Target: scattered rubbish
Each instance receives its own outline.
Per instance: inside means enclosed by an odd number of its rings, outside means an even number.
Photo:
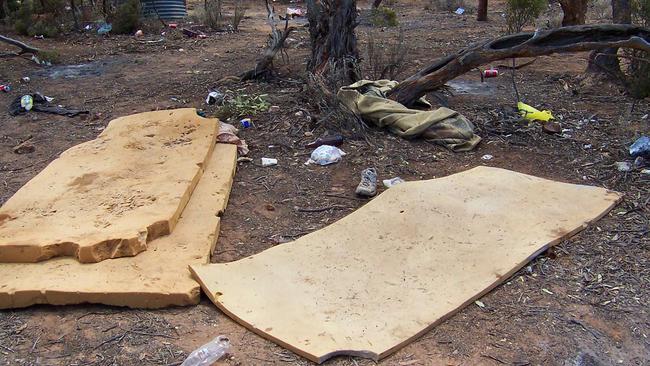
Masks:
[[[24,154],[31,153],[35,151],[35,147],[31,141],[31,138],[30,138],[25,141],[24,141],[13,148],[13,152],[17,154]]]
[[[11,91],[11,87],[10,86],[5,84],[1,84],[0,87],[0,91],[2,91],[6,93],[10,92]]]
[[[182,48],[179,48],[178,50],[179,52],[183,52],[186,51]]]
[[[517,105],[519,111],[524,118],[531,120],[547,121],[554,118],[550,111],[546,110],[540,111],[533,107],[526,104],[522,102],[518,102]]]
[[[182,366],[209,366],[227,354],[230,348],[230,343],[228,338],[224,336],[219,336],[208,343],[193,351],[181,365]]]
[[[650,174],[650,169],[642,169],[641,172],[642,174],[646,174],[646,175]]]
[[[201,117],[205,118],[207,117],[207,113],[205,111],[201,110],[197,110],[197,115],[199,115]]]
[[[492,69],[488,69],[480,71],[481,81],[482,82],[484,82],[484,79],[490,78],[494,78],[499,76],[499,73],[497,69],[490,68]]]
[[[92,30],[93,26],[90,24],[88,24],[83,28],[88,31],[91,30]]]
[[[460,15],[464,14],[465,13],[465,9],[461,7],[457,8],[454,12],[455,14]]]
[[[592,148],[592,144],[584,144],[583,147],[586,151],[587,150]]]
[[[302,111],[297,111],[294,115],[298,117],[300,117],[304,116],[304,112]]]
[[[642,136],[635,141],[629,148],[629,152],[632,157],[642,156],[646,157],[650,157],[650,137],[646,136]]]
[[[542,121],[542,130],[547,133],[552,134],[556,134],[561,132],[562,130],[561,124],[559,122],[551,121]]]
[[[185,35],[191,38],[205,38],[208,36],[202,32],[189,29],[185,28],[183,28],[182,31]]]
[[[253,126],[253,123],[251,119],[249,118],[245,118],[240,120],[240,125],[241,123],[242,128],[249,128]]]
[[[29,111],[33,108],[34,100],[32,96],[30,95],[23,95],[20,99],[20,105],[25,111]]]
[[[550,295],[554,295],[554,293],[547,289],[543,288],[542,287],[541,291],[546,293]]]
[[[485,304],[482,302],[478,300],[477,299],[474,303],[478,306],[482,308],[485,308]]]
[[[103,23],[105,24],[101,24],[97,31],[98,34],[103,35],[108,34],[111,30],[112,32],[112,24],[108,23]]]
[[[45,38],[44,35],[34,35],[34,38],[37,39],[43,39]]]
[[[136,31],[134,35],[139,38],[139,37],[143,37],[144,35],[143,31],[141,30],[137,30],[139,31]]]
[[[321,145],[312,152],[309,160],[304,164],[308,165],[314,163],[324,166],[339,162],[345,154],[342,150],[334,146],[328,145]]]
[[[32,55],[31,60],[35,62],[37,64],[46,66],[50,66],[52,65],[50,61],[42,60],[39,59],[39,58],[34,55]]]
[[[25,83],[29,83],[31,81],[30,77],[22,77],[21,80]]]
[[[398,177],[395,177],[395,178],[383,180],[382,182],[383,184],[386,188],[390,188],[394,186],[405,182],[402,178]]]
[[[263,158],[265,157],[261,158],[262,166],[266,167],[271,166],[277,165],[278,161],[277,159],[271,158]]]
[[[223,102],[225,97],[222,93],[217,90],[211,90],[206,98],[206,104],[211,105],[215,104],[220,106]]]
[[[367,168],[362,171],[361,176],[361,180],[355,191],[356,194],[362,196],[371,197],[376,195],[376,191],[377,173],[375,168]]]
[[[33,94],[29,94],[17,97],[9,106],[9,113],[13,116],[24,114],[30,111],[40,112],[60,115],[72,117],[82,114],[88,114],[90,111],[84,110],[69,109],[61,106],[50,105],[49,103],[55,99],[45,96],[39,93],[35,93]]]
[[[178,26],[178,24],[176,23],[170,23],[169,22],[168,27],[172,29],[176,29]]]
[[[489,161],[489,160],[493,159],[494,156],[489,154],[486,154],[482,156],[481,159],[485,161]]]
[[[237,135],[238,131],[236,127],[230,124],[220,122],[219,131],[217,137],[217,141],[223,143],[227,143],[236,145],[239,155],[246,155],[250,152],[247,144],[244,140],[240,139]]]
[[[323,145],[338,146],[342,144],[344,140],[343,136],[339,135],[332,135],[334,136],[329,136],[321,137],[312,142],[309,143],[304,146],[307,148],[316,148]]]
[[[286,11],[286,15],[292,18],[298,16],[296,17],[300,17],[304,16],[304,12],[303,9],[294,7],[287,7]]]
[[[280,107],[275,105],[269,107],[268,111],[272,113],[278,112],[280,111]]]
[[[632,165],[628,162],[616,162],[615,165],[618,171],[623,172],[628,172],[632,170]]]

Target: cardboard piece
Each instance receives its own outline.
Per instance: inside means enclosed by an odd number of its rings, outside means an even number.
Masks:
[[[576,233],[611,209],[621,199],[619,194],[601,188],[560,183],[497,168],[478,167],[468,171],[438,179],[405,183],[392,187],[358,210],[329,226],[290,242],[238,261],[220,264],[192,265],[191,269],[212,301],[231,317],[253,331],[315,362],[322,362],[336,355],[351,355],[379,359],[400,348],[492,289],[545,249]]]
[[[174,231],[169,235],[150,242],[148,250],[136,256],[106,260],[98,263],[82,264],[72,258],[57,258],[37,263],[0,263],[0,308],[16,308],[39,304],[59,305],[85,303],[96,303],[137,308],[157,308],[174,305],[191,305],[199,302],[200,290],[198,283],[192,278],[188,268],[189,264],[209,263],[210,254],[217,239],[221,213],[225,209],[231,188],[236,165],[236,145],[217,144],[205,171]]]
[[[73,147],[64,152],[24,186],[0,208],[0,262],[35,262],[58,256],[72,256],[85,263],[125,256],[133,256],[147,249],[147,242],[171,232],[201,175],[202,168],[212,152],[218,130],[218,120],[200,118],[193,108],[142,113],[114,119],[96,139]]]

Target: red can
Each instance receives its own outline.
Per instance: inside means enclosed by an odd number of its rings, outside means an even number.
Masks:
[[[483,83],[483,80],[487,78],[491,78],[498,77],[499,75],[499,73],[497,69],[487,69],[480,72],[481,76],[481,80]]]
[[[3,85],[5,84],[1,85],[0,86],[0,91],[6,92],[6,93],[11,91],[11,87],[8,85]]]

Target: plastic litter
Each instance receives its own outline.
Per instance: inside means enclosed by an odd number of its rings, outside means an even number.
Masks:
[[[339,162],[345,154],[342,150],[334,146],[328,145],[321,145],[313,151],[309,160],[304,164],[308,165],[314,163],[324,166]]]
[[[29,111],[33,108],[34,101],[32,96],[30,95],[23,95],[20,100],[20,105],[24,110]]]
[[[632,165],[628,162],[616,162],[615,165],[618,171],[623,172],[628,172],[632,170]]]
[[[227,354],[230,348],[230,343],[228,338],[224,336],[219,336],[208,343],[193,351],[181,365],[182,366],[209,366]]]
[[[206,98],[206,104],[211,105],[215,104],[220,105],[223,103],[225,96],[217,90],[211,90]]]
[[[391,179],[386,179],[382,181],[383,185],[387,188],[389,188],[394,186],[405,182],[402,178],[398,177],[395,177]]]
[[[241,125],[244,129],[252,127],[254,125],[251,119],[249,118],[243,118],[245,119],[241,119],[240,122]]]
[[[178,25],[177,23],[170,23],[168,24],[169,28],[174,29],[175,29],[179,26]]]
[[[101,24],[97,31],[98,34],[103,35],[108,34],[111,30],[112,32],[112,24],[108,23],[103,23],[105,24]]]
[[[144,34],[142,30],[137,30],[134,35],[136,36],[134,37],[139,37],[137,38],[144,36]]]
[[[1,85],[0,86],[0,91],[2,91],[6,93],[10,92],[11,91],[11,87],[9,85],[3,84]]]
[[[488,161],[492,159],[493,159],[494,156],[489,154],[486,154],[481,157],[482,160]]]
[[[629,148],[629,152],[632,157],[642,156],[650,158],[650,137],[646,136],[642,136],[633,143]]]
[[[292,17],[296,16],[300,17],[304,16],[304,12],[303,9],[294,7],[287,7],[286,11],[286,15]]]
[[[458,8],[453,12],[455,13],[459,15],[460,15],[464,14],[465,10],[464,8],[460,7]]]
[[[26,76],[27,77],[22,77],[21,80],[25,83],[29,83],[31,80],[31,78]]]
[[[531,120],[547,121],[554,118],[550,111],[546,110],[540,111],[533,107],[526,104],[522,102],[518,102],[517,105],[519,111],[524,118]]]
[[[273,166],[278,164],[278,160],[273,158],[263,158],[265,157],[261,158],[262,164],[263,167]]]

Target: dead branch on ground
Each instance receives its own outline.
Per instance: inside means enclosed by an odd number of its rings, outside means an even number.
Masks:
[[[289,16],[285,20],[284,30],[280,30],[277,26],[273,7],[270,5],[268,0],[266,0],[267,16],[269,24],[271,28],[271,33],[267,48],[265,50],[262,56],[257,62],[255,68],[241,74],[240,77],[241,81],[248,80],[257,79],[268,76],[272,72],[274,56],[283,49],[285,41],[289,35],[296,27],[289,27],[288,24]]]
[[[650,30],[642,27],[623,25],[604,24],[566,27],[533,33],[522,33],[501,37],[471,46],[439,60],[400,83],[397,87],[390,92],[389,97],[405,105],[410,105],[422,96],[441,87],[447,82],[477,67],[499,60],[524,57],[534,57],[559,53],[578,52],[613,47],[638,49],[650,52]]]
[[[33,47],[22,42],[2,35],[0,35],[0,41],[4,42],[17,47],[22,50],[16,54],[15,52],[6,54],[7,55],[15,56],[19,56],[26,53],[37,54],[42,51],[37,48]]]

